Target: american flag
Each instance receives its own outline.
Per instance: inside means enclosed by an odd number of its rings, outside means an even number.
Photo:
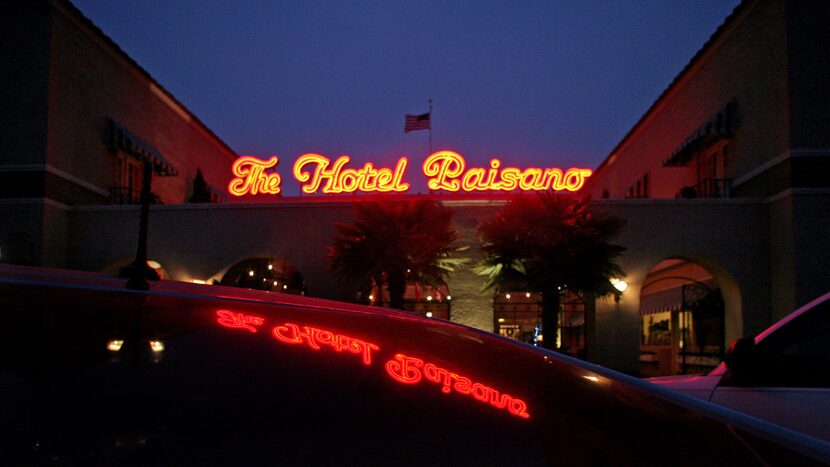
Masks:
[[[411,115],[407,114],[405,117],[405,133],[412,131],[426,130],[431,129],[431,113],[426,113],[419,115]]]

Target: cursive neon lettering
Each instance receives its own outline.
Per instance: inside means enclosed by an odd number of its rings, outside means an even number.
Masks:
[[[232,171],[234,176],[229,183],[228,188],[229,193],[235,196],[243,196],[249,194],[253,195],[260,194],[279,194],[281,190],[280,186],[281,182],[281,176],[277,173],[267,173],[266,170],[276,167],[278,163],[278,156],[273,156],[267,160],[263,160],[250,156],[242,156],[235,161],[232,167]]]
[[[327,194],[352,193],[357,192],[406,192],[411,186],[403,181],[408,161],[406,157],[400,158],[394,170],[387,168],[375,168],[372,163],[367,163],[359,170],[345,167],[350,161],[350,157],[346,155],[341,156],[332,163],[330,159],[319,154],[309,153],[301,156],[296,160],[293,169],[293,174],[297,181],[305,184],[300,189],[305,193],[312,194],[321,191]]]
[[[456,392],[463,395],[471,396],[475,399],[499,409],[506,409],[510,413],[525,419],[530,418],[526,402],[478,382],[473,383],[469,378],[457,374],[421,359],[398,353],[393,359],[386,362],[385,367],[388,375],[396,381],[405,384],[416,384],[424,380],[440,384],[443,393]]]
[[[452,151],[438,151],[426,158],[423,164],[423,173],[428,177],[428,186],[430,190],[441,190],[453,192],[463,191],[467,192],[482,191],[512,191],[518,189],[525,191],[577,191],[583,186],[586,180],[592,173],[590,169],[570,168],[563,173],[560,168],[537,168],[533,167],[522,170],[514,167],[501,167],[501,161],[493,158],[488,169],[477,167],[467,169],[465,159],[459,154]]]
[[[369,366],[372,362],[372,352],[381,349],[377,345],[355,338],[308,326],[301,326],[291,323],[285,323],[284,325],[274,327],[272,333],[278,341],[289,344],[303,344],[314,351],[319,350],[324,346],[329,347],[339,353],[344,351],[361,355],[363,364]]]

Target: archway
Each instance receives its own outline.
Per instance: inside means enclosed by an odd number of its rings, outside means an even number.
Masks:
[[[662,261],[652,268],[644,280],[640,292],[640,376],[662,376],[667,375],[705,373],[717,366],[724,358],[726,339],[726,318],[723,285],[715,273],[697,262],[682,258],[670,258]]]
[[[229,268],[220,281],[220,285],[293,294],[305,295],[306,287],[302,275],[289,263],[283,259],[271,257],[258,257],[256,258],[248,258],[237,263]]]

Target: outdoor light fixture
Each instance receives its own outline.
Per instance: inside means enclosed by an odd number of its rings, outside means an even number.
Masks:
[[[371,293],[368,297],[369,300],[372,301],[374,300],[374,297]]]
[[[273,270],[273,266],[272,264],[268,264],[268,270]]]
[[[620,292],[624,292],[627,288],[628,286],[627,282],[621,279],[617,278],[610,278],[609,280],[614,288]]]
[[[253,270],[249,270],[248,275],[251,277],[253,277],[255,273],[254,272]]]
[[[157,340],[150,340],[149,343],[150,347],[153,352],[158,353],[163,352],[165,348],[164,344],[161,341]]]
[[[432,301],[433,299],[434,298],[430,295],[426,297],[427,302],[428,301]]]
[[[511,295],[512,294],[509,293],[505,294],[505,298],[509,300],[510,298],[511,300]]]
[[[433,317],[433,313],[431,312],[426,312],[426,316],[427,318],[431,318]]]
[[[526,298],[530,298],[531,297],[531,293],[529,292],[528,292],[525,294]]]
[[[107,349],[111,351],[116,352],[120,351],[121,347],[123,346],[124,340],[110,340],[107,344]]]

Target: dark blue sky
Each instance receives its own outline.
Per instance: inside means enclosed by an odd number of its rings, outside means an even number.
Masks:
[[[433,149],[452,149],[464,155],[471,164],[485,164],[494,155],[517,166],[597,166],[736,6],[739,0],[500,1],[480,0],[450,1],[277,1],[73,0],[74,4],[239,154],[281,155],[280,171],[287,177],[294,159],[304,152],[319,152],[331,157],[347,153],[357,160],[391,165],[402,155],[409,155],[417,166],[428,150],[428,132],[403,133],[404,114],[427,112],[427,99],[434,99]]]

